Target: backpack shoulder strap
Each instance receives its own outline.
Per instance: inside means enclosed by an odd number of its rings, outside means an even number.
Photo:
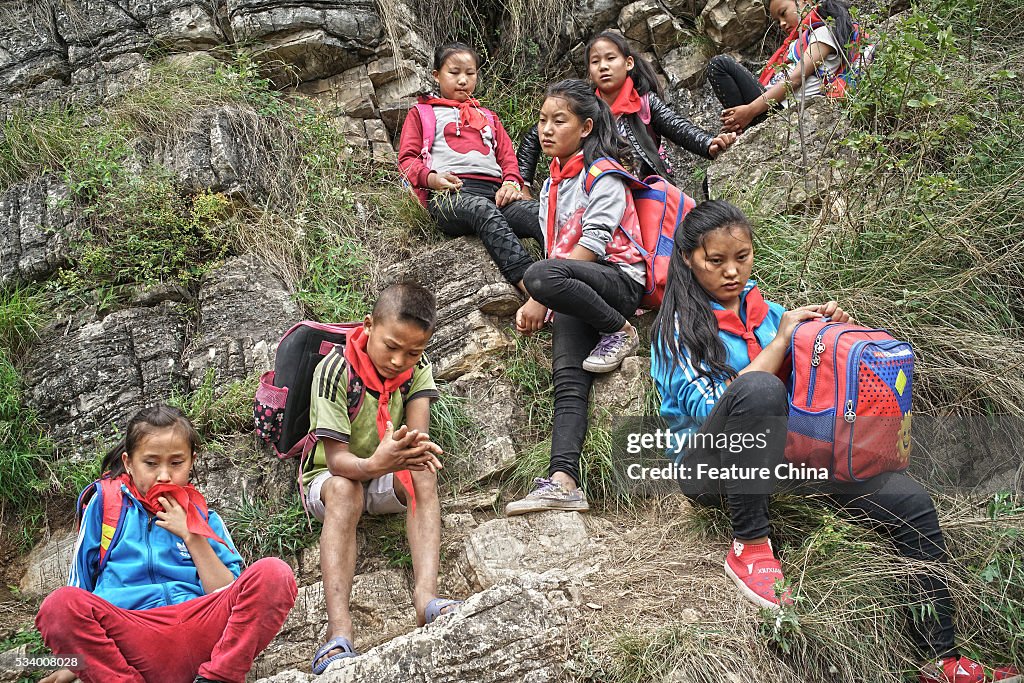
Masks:
[[[94,496],[98,496],[102,512],[101,533],[98,568],[101,572],[105,564],[111,547],[119,537],[126,510],[124,497],[119,480],[105,477],[95,481],[84,489],[79,495],[77,505],[77,520],[80,526],[86,508]]]
[[[643,94],[640,98],[641,100],[641,107],[638,113],[641,122],[646,126],[650,126],[652,117],[650,101],[651,92]]]
[[[420,117],[422,132],[422,145],[420,155],[424,160],[429,160],[436,129],[436,119],[432,106],[424,103],[418,103],[413,106],[417,111]]]
[[[608,157],[601,157],[592,164],[587,171],[584,181],[584,191],[589,194],[597,180],[607,174],[613,174],[622,177],[632,189],[640,189],[648,187],[645,183],[634,176],[630,173],[617,161]]]

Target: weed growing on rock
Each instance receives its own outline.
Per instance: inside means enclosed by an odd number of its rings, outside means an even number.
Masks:
[[[243,492],[237,506],[226,508],[223,515],[226,526],[232,530],[232,538],[238,550],[247,563],[265,557],[288,557],[297,555],[300,551],[316,544],[319,538],[307,522],[302,505],[293,497],[275,500],[260,498],[251,498]]]

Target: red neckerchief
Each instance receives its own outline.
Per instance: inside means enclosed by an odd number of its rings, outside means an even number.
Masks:
[[[610,105],[613,116],[617,118],[622,115],[636,113],[640,111],[642,104],[640,95],[636,90],[632,78],[627,76],[622,86],[615,99]],[[599,89],[596,93],[600,98],[601,96]]]
[[[754,333],[755,329],[764,321],[768,314],[769,308],[756,284],[746,295],[741,302],[746,311],[746,326],[734,311],[713,309],[720,330],[739,336],[746,342],[749,360],[753,361],[762,350],[760,343]]]
[[[429,96],[421,96],[419,102],[433,106],[449,106],[459,109],[459,125],[479,131],[483,131],[489,124],[487,118],[482,112],[479,101],[474,98],[469,98],[464,102],[444,98]]]
[[[393,378],[385,379],[380,376],[367,353],[367,337],[363,325],[348,332],[345,350],[345,358],[351,372],[355,372],[368,390],[373,390],[379,394],[376,421],[379,438],[384,438],[388,423],[391,419],[389,407],[390,396],[412,377],[415,367]],[[407,470],[395,471],[395,476],[405,487],[409,503],[410,512],[415,512],[415,497],[411,473]]]
[[[563,169],[557,158],[553,158],[550,165],[550,180],[547,211],[547,223],[546,227],[548,242],[547,256],[552,257],[557,230],[556,220],[557,210],[557,191],[559,183],[564,180],[576,177],[584,170],[584,159],[582,150],[571,157]]]
[[[779,48],[767,62],[759,77],[759,82],[766,87],[779,71],[779,67],[788,64],[789,59],[788,55],[791,44],[799,38],[800,33],[825,24],[815,9],[812,9],[790,33]]]
[[[141,495],[130,475],[124,473],[119,478],[129,491],[142,505],[147,512],[153,515],[165,509],[158,501],[159,496],[172,499],[185,509],[187,529],[191,533],[215,540],[230,548],[227,543],[216,534],[209,525],[207,519],[209,515],[207,503],[202,494],[190,484],[183,486],[162,482],[154,484],[148,491],[145,497]]]

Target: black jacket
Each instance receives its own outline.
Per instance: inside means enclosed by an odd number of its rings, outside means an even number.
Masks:
[[[648,94],[651,113],[650,125],[645,125],[637,114],[625,115],[620,121],[625,137],[632,147],[638,175],[642,178],[654,174],[670,178],[670,173],[657,153],[662,138],[666,138],[677,145],[699,156],[711,159],[708,149],[714,136],[699,128],[678,114],[653,92]],[[527,183],[532,183],[536,173],[536,166],[541,154],[538,131],[535,125],[522,138],[517,155],[520,173]]]

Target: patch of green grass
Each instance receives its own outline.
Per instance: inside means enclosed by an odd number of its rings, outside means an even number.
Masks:
[[[312,529],[298,500],[292,497],[276,500],[259,498],[251,499],[244,492],[237,507],[226,509],[224,514],[225,524],[231,531],[236,547],[247,563],[266,557],[284,557],[295,556],[302,550],[318,543],[318,533]]]
[[[305,305],[317,319],[335,322],[360,321],[371,307],[364,293],[368,285],[367,274],[370,258],[359,241],[342,237],[332,244],[325,244],[310,256],[305,276],[300,283],[297,299]]]
[[[431,422],[430,433],[432,438],[444,451],[442,458],[444,468],[438,473],[440,482],[459,489],[464,482],[460,480],[479,441],[480,428],[466,411],[466,398],[457,396],[445,390],[445,386],[439,386],[440,398],[431,404]]]
[[[202,437],[207,438],[235,433],[245,433],[252,430],[253,412],[252,402],[258,385],[259,377],[255,373],[242,380],[235,380],[225,383],[218,383],[216,368],[209,368],[203,378],[203,382],[193,391],[184,395],[173,395],[167,402],[186,413]]]
[[[411,553],[407,542],[406,519],[405,515],[388,515],[377,517],[368,517],[362,522],[371,546],[375,554],[383,556],[386,560],[389,567],[404,569],[412,569]]]
[[[8,289],[0,292],[0,350],[13,359],[18,358],[25,349],[38,338],[38,332],[49,319],[49,304],[44,294],[37,288],[22,287]]]

